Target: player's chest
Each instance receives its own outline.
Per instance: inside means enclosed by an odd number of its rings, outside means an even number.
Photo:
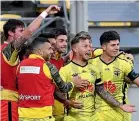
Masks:
[[[125,76],[124,69],[122,65],[118,65],[114,64],[116,65],[112,64],[114,65],[102,65],[98,66],[100,73],[102,81],[103,80],[111,80],[116,81],[123,80],[124,76]]]
[[[70,78],[73,78],[75,76],[79,76],[82,78],[80,79],[85,79],[89,81],[90,83],[94,84],[97,77],[95,70],[88,67],[84,68],[77,67],[79,68],[71,68],[71,72],[69,74]]]

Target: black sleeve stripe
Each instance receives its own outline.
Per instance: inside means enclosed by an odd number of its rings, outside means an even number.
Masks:
[[[127,83],[124,82],[123,88],[122,93],[123,91],[123,104],[126,104],[126,95]]]
[[[118,58],[125,61],[129,63],[126,59],[120,58],[118,55],[117,59]]]
[[[138,76],[139,78],[139,74],[137,74],[133,69],[127,76],[131,81],[134,81]]]
[[[99,79],[96,79],[95,84],[96,85],[100,85],[97,83],[100,83],[102,81],[100,77]]]
[[[122,51],[117,55],[118,58],[121,54],[125,55],[126,54]]]

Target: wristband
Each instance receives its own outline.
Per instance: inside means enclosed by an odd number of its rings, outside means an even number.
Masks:
[[[39,15],[43,18],[44,18],[49,14],[45,11],[44,11]]]

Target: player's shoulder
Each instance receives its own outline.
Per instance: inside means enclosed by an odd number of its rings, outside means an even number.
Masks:
[[[121,52],[118,56],[119,58],[127,61],[131,64],[133,65],[134,63],[134,59],[131,57],[129,57],[129,54],[127,54],[123,52]],[[130,55],[133,56],[131,53]]]
[[[117,55],[118,58],[123,59],[127,59],[127,56],[126,55],[123,51],[121,52]]]
[[[88,61],[89,63],[96,62],[100,60],[100,56],[102,55],[100,55],[93,58],[90,58]]]
[[[123,57],[117,56],[116,58],[119,62],[124,63],[129,63],[127,59]]]
[[[93,50],[93,54],[95,57],[99,56],[103,54],[103,49],[99,48],[97,48]]]
[[[67,63],[62,67],[61,67],[60,71],[61,69],[66,70],[70,68],[72,64],[72,61],[70,61]]]

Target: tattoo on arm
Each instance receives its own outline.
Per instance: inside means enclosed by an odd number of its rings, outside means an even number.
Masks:
[[[70,82],[66,83],[63,81],[58,72],[54,74],[52,74],[52,76],[55,82],[58,87],[62,92],[66,93],[72,89],[72,84]]]
[[[13,44],[15,49],[20,50],[20,49],[24,43],[30,39],[32,35],[32,33],[36,31],[40,26],[43,20],[44,19],[40,16],[38,16],[24,31],[22,36],[16,40],[15,40]]]
[[[61,102],[62,103],[63,103],[67,100],[64,94],[60,92],[61,91],[57,88],[56,87],[54,94],[55,99]]]
[[[12,50],[13,52],[12,45],[13,44],[9,44],[3,49],[3,53],[7,60],[9,61],[12,55]]]
[[[104,85],[102,84],[98,85],[96,85],[96,91],[98,95],[102,98],[108,103],[116,107],[118,107],[122,104],[116,100],[109,92],[104,89]]]
[[[52,64],[48,62],[46,63],[50,70],[52,77],[54,80],[56,84],[60,90],[61,92],[66,93],[72,89],[73,87],[71,83],[69,81],[68,83],[64,82],[60,76],[58,71],[56,67]]]
[[[27,38],[24,36],[26,35],[22,36],[13,42],[13,45],[16,50],[20,50],[24,44],[25,42],[29,40],[29,38]],[[31,35],[30,34],[30,36],[31,36]]]

